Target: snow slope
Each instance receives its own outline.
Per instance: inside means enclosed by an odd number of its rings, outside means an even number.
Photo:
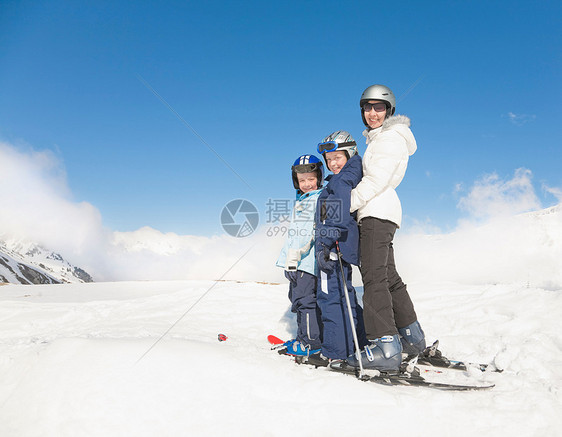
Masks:
[[[562,343],[559,332],[562,303],[562,291],[533,288],[527,284],[483,285],[421,282],[408,285],[429,341],[439,337],[444,354],[480,362],[494,362],[506,371],[483,376],[497,385],[489,391],[455,393],[404,387],[388,387],[358,381],[352,377],[298,365],[268,349],[266,334],[290,337],[296,328],[293,316],[288,310],[287,285],[200,281],[177,281],[169,282],[129,282],[25,286],[7,285],[0,288],[0,436],[174,436],[187,435],[282,436],[295,433],[328,436],[367,435],[420,435],[421,430],[446,436],[519,436],[558,435],[561,425]],[[230,337],[226,342],[216,341],[218,332]]]

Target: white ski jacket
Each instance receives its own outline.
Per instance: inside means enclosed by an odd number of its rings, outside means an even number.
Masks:
[[[415,139],[410,129],[410,119],[402,115],[396,115],[386,119],[381,127],[369,131],[365,130],[363,134],[367,139],[368,146],[363,158],[363,177],[361,181],[351,193],[351,212],[358,211],[357,221],[368,216],[391,221],[400,227],[402,216],[401,204],[395,189],[403,179],[407,166],[409,157],[415,153],[417,146]]]

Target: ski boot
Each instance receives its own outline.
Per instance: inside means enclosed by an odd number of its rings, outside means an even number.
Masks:
[[[310,355],[320,351],[320,349],[311,349],[310,345],[305,345],[300,342],[295,340],[288,345],[287,346],[286,354],[288,355],[306,357]]]
[[[402,348],[404,353],[409,357],[413,357],[418,355],[424,351],[426,347],[425,336],[423,331],[418,321],[415,322],[405,327],[398,330],[401,337]]]
[[[277,350],[280,355],[284,355],[288,353],[287,352],[288,347],[292,345],[296,340],[297,339],[292,339],[280,344],[275,345],[271,348],[273,349],[277,349]]]
[[[320,351],[319,349],[318,351],[310,355],[309,356],[306,362],[307,364],[312,365],[316,367],[327,367],[333,360],[324,356]]]
[[[384,336],[371,341],[364,349],[361,353],[361,361],[364,369],[372,370],[376,370],[388,372],[398,372],[402,361],[402,346],[398,335],[391,336]],[[355,355],[350,355],[345,361],[350,367],[359,368],[359,362]]]

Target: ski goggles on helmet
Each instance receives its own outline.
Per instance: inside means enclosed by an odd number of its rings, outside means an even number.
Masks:
[[[310,163],[306,164],[301,164],[292,166],[292,170],[296,173],[311,173],[316,171],[316,170],[320,168],[321,163]]]
[[[356,142],[355,141],[340,143],[335,142],[337,141],[326,141],[328,142],[323,142],[318,144],[317,148],[318,152],[322,154],[327,152],[331,152],[335,151],[339,149],[344,149],[348,147],[356,146]]]
[[[369,103],[367,102],[362,105],[363,112],[369,112],[373,109],[377,112],[382,112],[386,111],[387,107],[385,103],[380,102],[374,103]]]

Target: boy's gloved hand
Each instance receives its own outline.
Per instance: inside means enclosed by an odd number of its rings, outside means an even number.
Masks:
[[[289,271],[285,270],[284,273],[286,278],[291,282],[296,284],[297,280],[297,272],[298,271],[294,270]]]
[[[330,258],[330,250],[325,246],[323,246],[322,250],[317,253],[316,257],[319,268],[323,271],[327,273],[331,272],[335,269],[336,265],[336,261]]]
[[[341,230],[335,227],[322,226],[321,228],[317,230],[316,238],[319,243],[323,245],[328,247],[332,247],[335,243],[335,242],[339,240],[341,236]]]

